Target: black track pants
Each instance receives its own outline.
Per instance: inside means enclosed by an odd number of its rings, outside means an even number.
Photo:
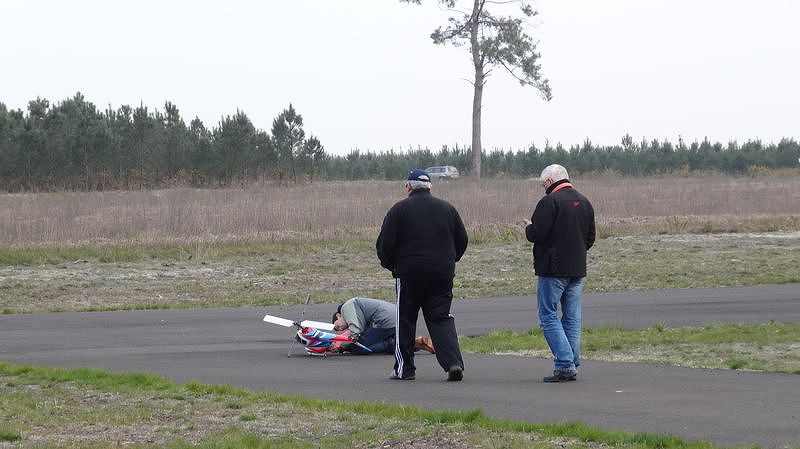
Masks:
[[[395,357],[395,372],[401,377],[415,376],[414,353],[414,341],[419,310],[422,310],[424,319],[436,351],[435,355],[441,367],[446,371],[453,365],[464,367],[462,356],[458,342],[454,319],[450,313],[452,298],[452,279],[396,278],[397,312],[397,327]]]

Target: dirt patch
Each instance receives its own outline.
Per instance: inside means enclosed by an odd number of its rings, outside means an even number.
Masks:
[[[316,244],[302,245],[260,254],[226,255],[163,256],[121,263],[81,259],[66,263],[32,266],[0,265],[0,309],[10,312],[100,310],[135,308],[200,307],[283,304],[298,304],[310,293],[316,302],[336,302],[356,295],[390,299],[394,297],[394,285],[389,272],[381,268],[375,256],[373,242],[358,241],[340,245]],[[777,233],[629,236],[600,239],[590,251],[586,292],[676,287],[680,288],[800,282],[796,268],[800,263],[800,232]],[[530,243],[515,238],[471,244],[457,268],[454,290],[455,297],[485,297],[532,294],[534,284]]]

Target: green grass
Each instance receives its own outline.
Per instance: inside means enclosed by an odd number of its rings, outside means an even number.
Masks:
[[[84,261],[93,261],[103,263],[114,263],[133,262],[157,259],[167,264],[193,257],[210,260],[228,257],[247,256],[277,256],[298,250],[329,247],[329,243],[320,241],[311,243],[297,242],[272,242],[228,244],[218,245],[210,242],[201,244],[172,246],[168,245],[117,244],[109,246],[41,247],[18,249],[0,248],[0,265],[32,266],[39,265],[54,265]],[[347,247],[350,243],[342,241],[334,243],[334,247]]]
[[[366,402],[352,403],[248,391],[224,385],[208,385],[195,382],[175,384],[161,377],[145,374],[116,374],[94,369],[65,369],[16,365],[0,361],[0,380],[4,384],[0,400],[0,419],[21,423],[18,430],[0,427],[0,438],[21,443],[25,448],[32,432],[37,434],[38,446],[66,447],[73,446],[106,448],[115,446],[113,439],[120,430],[136,429],[138,438],[162,443],[137,442],[140,447],[274,448],[331,448],[374,447],[389,443],[429,440],[440,447],[456,441],[477,448],[494,448],[499,440],[504,447],[575,448],[708,449],[715,448],[713,444],[700,441],[687,441],[677,437],[601,430],[577,422],[536,424],[488,417],[480,409],[464,412],[423,410],[417,407]],[[91,441],[78,440],[78,436],[91,435],[91,429],[105,429]],[[124,419],[110,417],[133,406],[140,410],[127,413]],[[59,437],[60,443],[48,440],[49,432]],[[193,434],[195,442],[185,440],[187,434]]]
[[[43,382],[62,382],[79,380],[84,383],[99,388],[113,388],[118,391],[135,391],[145,389],[151,389],[155,390],[162,389],[166,391],[172,386],[171,382],[165,378],[141,372],[109,375],[107,371],[91,368],[78,368],[66,370],[61,368],[18,365],[0,362],[0,373],[9,375],[23,379],[32,379]],[[192,385],[188,382],[187,388]]]
[[[4,441],[11,442],[17,441],[21,439],[21,436],[19,432],[10,427],[10,425],[4,423],[0,425],[0,442]]]
[[[630,361],[659,364],[669,364],[710,368],[724,368],[782,372],[800,374],[800,323],[773,322],[757,324],[712,323],[699,327],[686,327],[672,328],[659,324],[639,331],[615,327],[601,328],[588,328],[583,330],[581,356],[588,360]],[[486,353],[524,353],[550,358],[549,349],[540,329],[534,328],[526,332],[518,333],[502,331],[488,335],[461,339],[462,349],[466,351]]]

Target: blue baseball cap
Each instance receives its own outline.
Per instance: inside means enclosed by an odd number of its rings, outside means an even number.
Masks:
[[[415,181],[430,182],[431,180],[429,174],[425,170],[419,169],[414,169],[409,172],[407,179],[409,181]]]

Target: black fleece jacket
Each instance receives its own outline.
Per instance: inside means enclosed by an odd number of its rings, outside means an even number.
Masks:
[[[465,252],[468,242],[468,237],[463,223],[456,209],[447,201],[434,197],[428,189],[414,191],[406,198],[393,205],[386,214],[376,244],[377,255],[383,267],[391,271],[395,278],[453,279],[455,272],[455,264]]]
[[[593,207],[585,197],[572,187],[568,180],[562,180],[553,184],[547,189],[546,194],[538,203],[531,219],[531,224],[526,227],[526,236],[529,241],[534,243],[533,252],[535,274],[539,276],[560,277],[586,277],[586,251],[593,246],[595,239],[595,220]]]

